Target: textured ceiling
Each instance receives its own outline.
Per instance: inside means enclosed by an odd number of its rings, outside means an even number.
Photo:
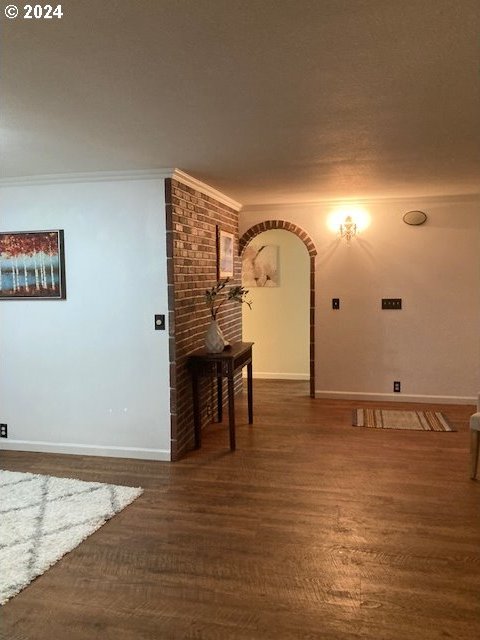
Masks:
[[[245,204],[316,201],[320,199],[436,195],[479,192],[480,167],[480,95],[479,62],[480,4],[473,0],[64,0],[62,20],[1,20],[1,165],[3,177],[72,172],[131,170],[178,167]]]

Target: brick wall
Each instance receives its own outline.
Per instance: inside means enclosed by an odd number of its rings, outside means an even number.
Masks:
[[[241,262],[238,256],[238,212],[214,199],[173,179],[166,179],[165,184],[167,227],[167,253],[169,320],[171,407],[171,460],[177,460],[194,446],[191,382],[186,364],[187,356],[191,351],[204,346],[204,336],[210,321],[210,314],[205,302],[204,294],[206,289],[214,285],[217,278],[216,237],[216,226],[235,235],[234,268],[233,284],[241,284]],[[232,342],[242,339],[241,304],[229,303],[223,306],[218,315],[218,320],[226,339]],[[206,379],[201,381],[202,427],[211,420],[215,399],[211,382]]]

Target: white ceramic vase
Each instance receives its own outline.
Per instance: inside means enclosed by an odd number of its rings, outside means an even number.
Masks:
[[[220,353],[223,351],[226,344],[226,341],[220,328],[217,321],[212,319],[206,333],[205,338],[205,344],[206,350],[210,353]]]

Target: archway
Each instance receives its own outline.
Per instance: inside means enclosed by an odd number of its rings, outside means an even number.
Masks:
[[[242,255],[246,247],[255,236],[266,231],[273,229],[280,229],[288,231],[298,236],[306,246],[310,259],[310,368],[310,397],[315,398],[315,257],[317,253],[315,246],[311,238],[303,229],[292,223],[282,220],[267,220],[250,227],[239,239],[239,254]]]

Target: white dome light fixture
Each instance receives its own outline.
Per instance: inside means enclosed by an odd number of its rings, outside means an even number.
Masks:
[[[421,211],[417,210],[413,210],[404,214],[403,219],[404,222],[409,225],[416,226],[420,225],[426,222],[427,218],[427,214]]]

